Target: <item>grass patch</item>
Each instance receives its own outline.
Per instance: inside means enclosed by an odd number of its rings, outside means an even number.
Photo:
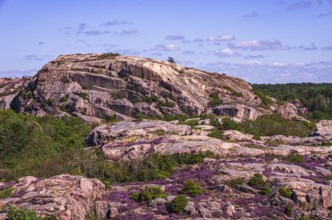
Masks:
[[[6,189],[0,190],[0,199],[10,198],[11,197],[14,190],[14,189],[15,188],[11,187]]]
[[[231,94],[237,97],[243,97],[243,94],[239,92],[237,92],[232,88],[228,86],[226,86],[222,87],[231,93]]]

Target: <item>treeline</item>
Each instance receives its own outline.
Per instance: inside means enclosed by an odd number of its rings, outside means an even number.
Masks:
[[[332,119],[332,83],[322,83],[318,84],[312,83],[290,83],[286,84],[253,84],[254,89],[259,91],[271,97],[275,98],[280,101],[290,101],[298,99],[301,102],[302,106],[308,108],[309,112],[307,116],[309,120],[317,121],[324,119]]]

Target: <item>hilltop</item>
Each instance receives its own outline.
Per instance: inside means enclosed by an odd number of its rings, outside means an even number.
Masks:
[[[27,86],[21,89],[14,98],[4,100],[6,108],[10,107],[17,111],[37,115],[51,114],[57,116],[61,116],[69,114],[79,117],[89,122],[99,122],[103,119],[114,119],[129,120],[135,118],[155,118],[160,119],[167,115],[194,115],[209,114],[224,115],[236,118],[240,121],[257,119],[260,115],[271,114],[275,111],[288,119],[297,118],[296,108],[288,103],[279,106],[276,101],[253,89],[250,84],[241,79],[229,76],[225,74],[211,73],[171,63],[146,58],[125,56],[109,53],[111,54],[86,54],[62,55],[47,64],[31,79]],[[3,92],[1,96],[7,96]]]

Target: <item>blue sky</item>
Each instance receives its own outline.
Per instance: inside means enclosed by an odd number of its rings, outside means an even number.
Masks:
[[[118,52],[123,55],[133,55],[165,60],[171,55],[177,63],[209,71],[224,73],[242,78],[252,83],[320,82],[332,82],[332,0],[189,0],[169,0],[165,1],[147,0],[36,0],[0,0],[0,77],[33,75],[46,63],[61,54]]]

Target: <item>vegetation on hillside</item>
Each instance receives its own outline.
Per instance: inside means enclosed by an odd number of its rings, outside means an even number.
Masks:
[[[265,115],[261,116],[254,121],[253,120],[249,120],[239,123],[234,121],[229,118],[223,118],[222,123],[221,123],[216,120],[211,123],[217,128],[210,132],[209,136],[218,138],[222,138],[223,132],[225,130],[236,130],[253,135],[255,139],[259,139],[260,136],[270,136],[277,135],[294,136],[305,137],[309,135],[316,128],[315,124],[307,122],[299,121],[285,120],[281,115],[275,114],[270,115]]]
[[[86,149],[84,139],[92,128],[81,120],[71,117],[57,118],[50,116],[39,117],[23,114],[18,114],[9,110],[5,111],[0,111],[0,122],[2,126],[0,128],[0,180],[5,181],[15,180],[23,176],[31,175],[37,177],[49,177],[63,173],[67,173],[77,175],[82,175],[112,182],[122,182],[147,181],[166,178],[178,167],[185,164],[192,164],[201,163],[205,157],[214,157],[213,153],[209,152],[197,154],[186,154],[166,155],[152,154],[143,159],[133,160],[125,162],[118,162],[110,163],[105,157],[99,149]]]
[[[331,112],[332,104],[332,83],[322,83],[318,84],[310,83],[289,83],[287,84],[254,84],[253,86],[255,90],[263,93],[267,95],[275,98],[281,101],[290,101],[298,99],[302,103],[303,107],[307,107],[310,113],[307,115],[308,119],[317,121],[324,119],[332,119],[332,110]]]

